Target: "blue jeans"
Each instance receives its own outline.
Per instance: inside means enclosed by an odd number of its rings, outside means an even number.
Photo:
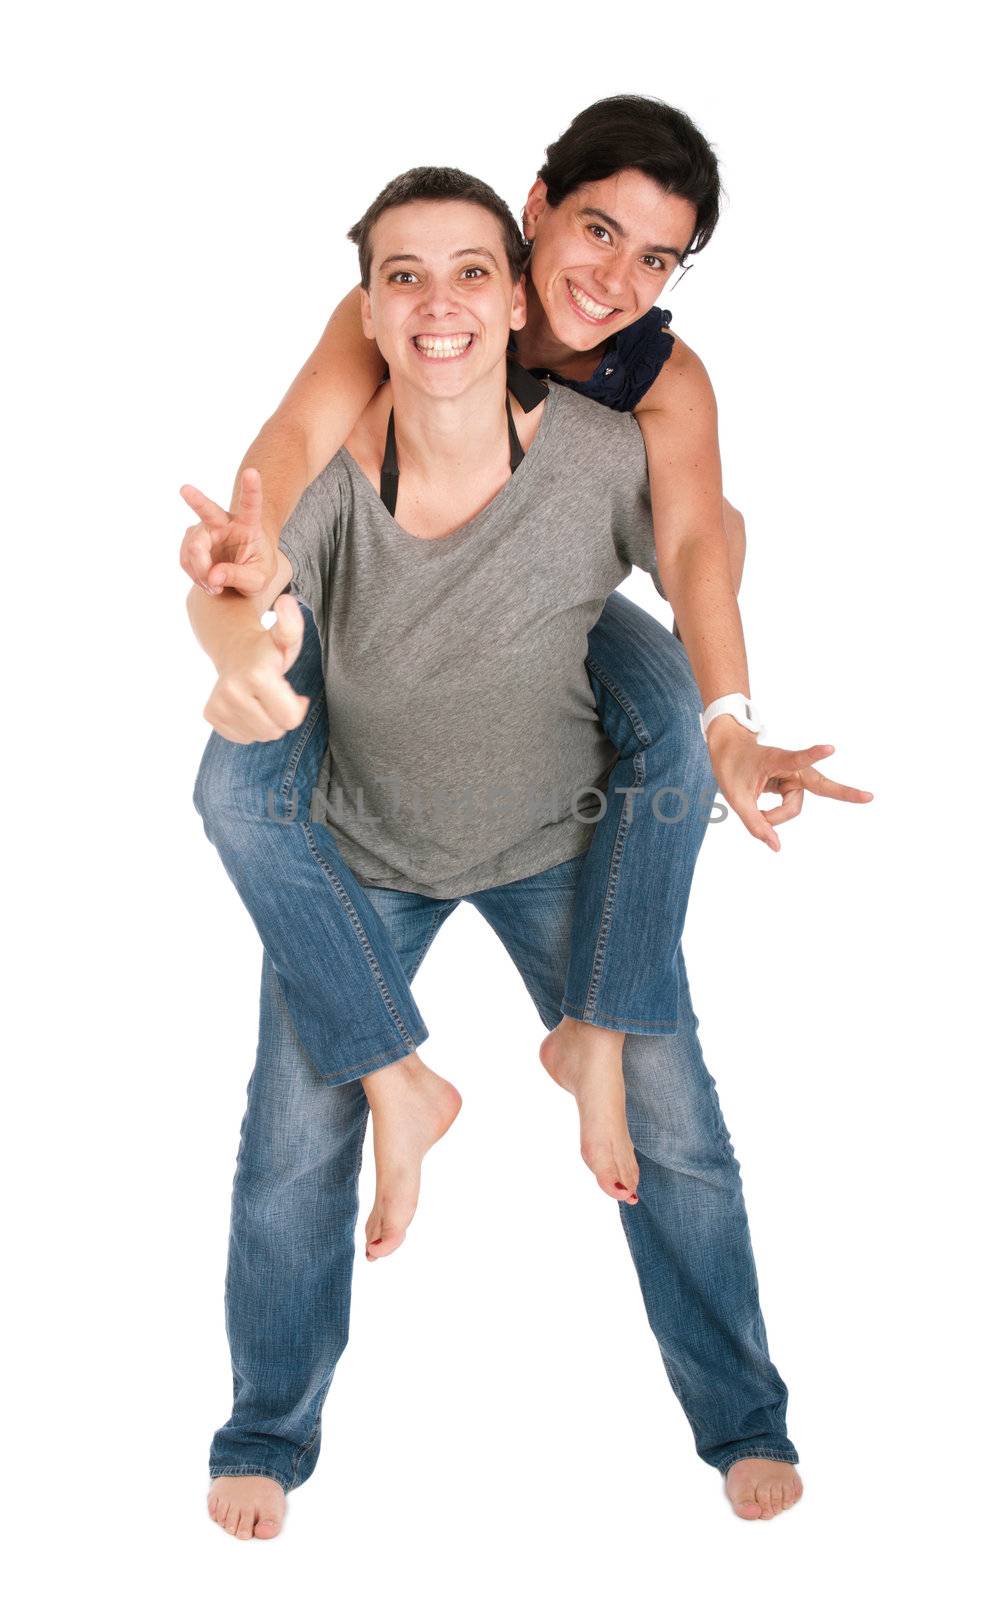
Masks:
[[[359,1081],[332,1084],[317,1070],[297,1034],[281,978],[270,955],[264,954],[259,1047],[248,1090],[233,1191],[226,1312],[233,1367],[233,1412],[212,1439],[210,1476],[260,1474],[275,1478],[287,1492],[309,1478],[320,1454],[322,1405],[347,1339],[360,1171],[369,1104]],[[628,1121],[639,1164],[638,1205],[617,1207],[665,1369],[689,1421],[701,1459],[723,1472],[744,1456],[799,1460],[786,1431],[787,1390],[769,1356],[738,1166],[699,1042],[682,952],[676,956],[679,1009],[674,1036],[629,1035],[623,1049]],[[547,1029],[559,1024],[583,856],[541,873],[467,897],[496,932],[513,960]],[[439,928],[459,903],[388,889],[367,889],[367,898],[411,982]]]
[[[587,665],[602,725],[616,752],[600,817],[595,824],[579,887],[561,1010],[565,1014],[630,1034],[675,1034],[679,1007],[679,949],[696,859],[708,822],[716,785],[699,725],[700,697],[683,645],[655,619],[620,594],[613,594],[588,639]],[[311,703],[303,725],[280,740],[239,746],[212,733],[198,772],[194,800],[204,825],[252,918],[281,986],[301,1043],[318,1073],[334,1084],[349,1081],[410,1054],[428,1036],[401,963],[392,949],[372,899],[344,861],[330,828],[310,818],[311,797],[328,737],[320,641],[311,613],[305,608],[304,644],[288,679]],[[598,804],[589,796],[579,809],[589,818]]]

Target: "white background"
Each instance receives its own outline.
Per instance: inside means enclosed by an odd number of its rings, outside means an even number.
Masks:
[[[38,6],[15,29],[5,69],[7,399],[7,900],[12,910],[7,1082],[6,1556],[26,1567],[18,1593],[62,1593],[89,1571],[104,1594],[501,1595],[780,1595],[971,1589],[983,1327],[973,1312],[982,1164],[981,796],[983,508],[973,463],[982,375],[982,151],[974,124],[974,41],[957,5],[484,6],[173,4]],[[256,1037],[260,945],[190,803],[212,673],[189,631],[176,549],[189,519],[177,491],[186,480],[225,500],[240,458],[356,275],[345,231],[390,175],[425,160],[475,169],[519,208],[548,142],[595,97],[650,92],[686,109],[718,147],[729,201],[715,239],[668,303],[679,331],[707,362],[720,402],[726,491],[748,518],[749,555],[742,596],[754,695],[777,743],[834,742],[826,771],[876,793],[868,809],[808,801],[774,857],[732,818],[709,830],[684,941],[703,1043],[742,1167],[772,1354],[791,1390],[789,1420],[807,1491],[798,1508],[761,1526],[735,1520],[668,1387],[615,1212],[579,1159],[575,1109],[537,1064],[541,1026],[508,959],[472,909],[458,910],[415,985],[432,1031],[425,1058],[460,1086],[466,1105],[450,1137],[427,1160],[421,1209],[398,1256],[371,1267],[357,1254],[351,1339],[326,1403],[322,1459],[272,1544],[234,1542],[206,1517],[207,1449],[231,1402],[222,1295],[232,1170]],[[629,592],[671,620],[644,577]]]

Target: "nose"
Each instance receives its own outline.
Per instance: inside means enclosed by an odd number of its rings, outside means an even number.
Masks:
[[[621,252],[613,255],[605,262],[598,266],[595,273],[595,278],[605,296],[615,301],[625,298],[629,290],[629,280],[633,267],[633,262]]]
[[[439,320],[458,315],[459,309],[454,296],[446,285],[436,283],[428,286],[423,295],[419,309],[423,315]]]

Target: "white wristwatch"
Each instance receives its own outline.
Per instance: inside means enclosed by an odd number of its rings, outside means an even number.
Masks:
[[[756,734],[764,731],[764,725],[754,705],[746,695],[736,692],[719,697],[712,702],[701,715],[701,725],[704,738],[706,738],[710,724],[718,715],[729,714],[744,727]]]

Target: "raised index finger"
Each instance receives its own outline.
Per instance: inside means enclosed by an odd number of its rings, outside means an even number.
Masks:
[[[230,519],[228,513],[192,485],[186,484],[181,487],[179,492],[189,506],[207,526],[215,528],[225,528]]]
[[[261,522],[262,500],[261,478],[258,470],[254,468],[246,468],[241,477],[239,489],[236,514],[238,522],[259,526]]]

